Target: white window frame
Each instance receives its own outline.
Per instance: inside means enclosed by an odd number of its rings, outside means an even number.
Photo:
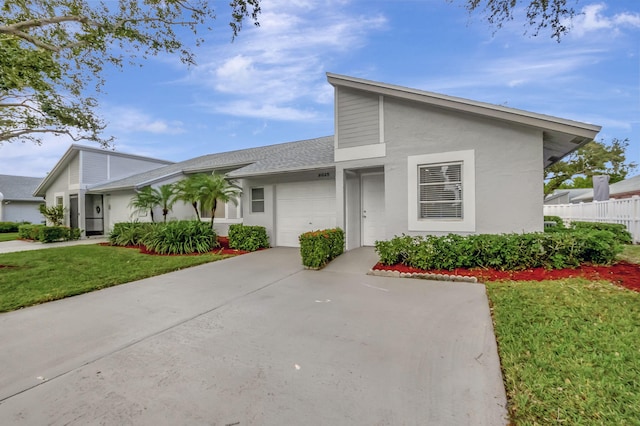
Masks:
[[[456,232],[475,232],[476,228],[475,189],[475,150],[470,150],[418,155],[408,157],[408,231]],[[419,167],[433,164],[454,163],[462,162],[462,198],[463,218],[445,219],[419,219]]]
[[[266,209],[265,196],[265,190],[264,186],[260,186],[258,187],[254,187],[250,188],[250,205],[251,213],[254,214],[264,214]],[[253,190],[255,189],[262,189],[263,193],[263,198],[261,199],[254,199],[253,196]],[[253,202],[255,201],[262,201],[262,211],[254,211],[254,207]]]

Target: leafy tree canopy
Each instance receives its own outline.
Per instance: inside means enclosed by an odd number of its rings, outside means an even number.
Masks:
[[[562,160],[550,166],[545,169],[545,196],[560,188],[589,188],[593,187],[592,176],[606,174],[610,176],[610,183],[614,183],[625,179],[628,173],[632,171],[637,167],[636,163],[627,161],[625,151],[629,144],[629,139],[622,140],[614,138],[609,145],[603,141],[599,142],[593,141],[580,148]]]
[[[177,34],[186,28],[196,37],[195,44],[199,45],[203,40],[197,36],[199,32],[210,30],[216,14],[207,0],[184,1],[180,0],[0,0],[0,141],[30,141],[41,143],[42,133],[67,134],[75,140],[85,139],[108,145],[111,140],[100,135],[106,126],[95,113],[96,99],[85,94],[91,84],[97,92],[104,85],[102,70],[107,65],[123,66],[162,52],[177,55],[184,64],[195,64],[195,58],[187,43]],[[231,0],[229,23],[233,39],[237,35],[247,19],[257,25],[260,11],[260,0]]]
[[[567,24],[576,14],[575,10],[568,4],[569,0],[465,0],[465,6],[470,13],[481,11],[485,13],[487,21],[498,30],[506,23],[513,20],[516,15],[522,10],[526,15],[527,25],[533,29],[533,35],[536,36],[541,32],[550,28],[552,38],[559,42],[564,35],[569,31]],[[577,4],[577,0],[572,1]]]

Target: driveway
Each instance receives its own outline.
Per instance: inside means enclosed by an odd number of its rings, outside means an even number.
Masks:
[[[42,424],[173,425],[178,424],[253,425],[506,425],[505,396],[484,285],[367,276],[363,273],[376,261],[369,248],[346,253],[321,272],[302,270],[297,249],[275,248],[0,315],[0,424]]]

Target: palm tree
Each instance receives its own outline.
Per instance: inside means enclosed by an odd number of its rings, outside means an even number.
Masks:
[[[153,188],[150,186],[145,187],[138,191],[134,197],[130,201],[129,206],[135,208],[135,212],[150,211],[151,221],[154,222],[154,216],[153,209],[157,206],[161,206],[165,224],[166,222],[167,216],[176,200],[174,185],[170,184],[160,185],[160,188]]]
[[[137,191],[136,195],[132,198],[128,206],[134,208],[136,213],[146,212],[147,210],[151,212],[150,213],[151,221],[154,222],[154,216],[153,209],[157,204],[151,187],[147,186]]]
[[[229,182],[223,175],[219,175],[214,172],[201,182],[199,198],[203,209],[211,211],[211,227],[213,228],[215,213],[217,208],[218,202],[226,203],[230,201],[234,203],[237,207],[238,203],[238,198],[242,190],[237,186]]]
[[[153,188],[152,191],[156,205],[160,206],[162,209],[165,224],[166,222],[168,213],[172,208],[176,201],[177,201],[176,196],[175,186],[172,184],[165,184],[157,188]]]
[[[192,175],[175,183],[174,185],[176,192],[175,199],[192,205],[195,211],[198,222],[201,220],[200,214],[198,208],[198,202],[200,198],[200,189],[204,180],[208,179],[208,175],[202,174],[195,174],[197,175]]]

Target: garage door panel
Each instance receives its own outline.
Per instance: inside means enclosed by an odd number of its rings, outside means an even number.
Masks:
[[[336,217],[335,181],[311,181],[280,184],[276,186],[276,245],[281,246],[299,246],[298,236],[305,232],[315,230],[335,227]]]

